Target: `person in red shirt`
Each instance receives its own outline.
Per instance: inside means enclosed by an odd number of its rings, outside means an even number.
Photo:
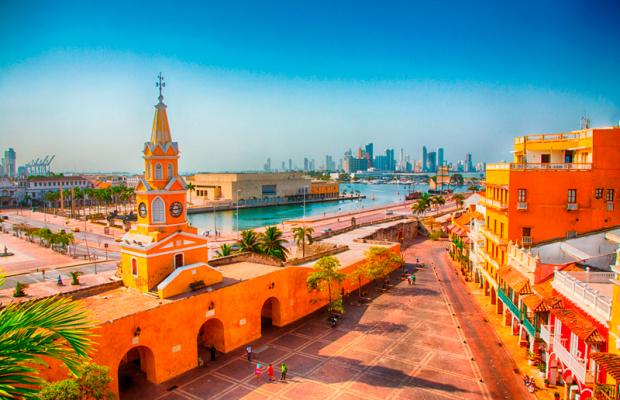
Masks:
[[[274,375],[274,370],[272,364],[270,363],[268,367],[268,377],[269,381],[273,381],[275,380]]]

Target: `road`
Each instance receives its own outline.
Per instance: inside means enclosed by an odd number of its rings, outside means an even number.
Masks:
[[[471,293],[461,277],[456,273],[448,256],[447,249],[447,242],[436,242],[425,240],[406,250],[405,254],[412,252],[424,262],[433,266],[441,282],[445,293],[458,319],[474,357],[480,368],[481,375],[488,386],[492,399],[536,399],[533,395],[528,392],[523,384],[516,364],[511,356],[503,346],[493,327],[485,321],[485,314],[473,298]]]

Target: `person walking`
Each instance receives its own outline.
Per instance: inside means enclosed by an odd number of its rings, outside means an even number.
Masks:
[[[416,280],[416,276],[414,274],[411,276],[412,284],[415,285]]]
[[[250,345],[249,344],[246,348],[246,350],[248,362],[251,362],[252,352],[252,346]]]
[[[258,362],[255,369],[255,374],[257,382],[261,379],[260,378],[262,371],[262,366],[260,362]]]
[[[210,348],[210,353],[211,361],[215,361],[216,359],[216,349],[214,345],[213,344]]]
[[[270,382],[274,381],[275,380],[274,373],[274,369],[272,363],[270,363],[267,370],[268,374],[268,378]]]
[[[412,285],[412,276],[411,274],[407,274],[407,277],[408,285]]]
[[[282,381],[286,381],[286,376],[288,369],[285,363],[283,362],[282,362],[280,367],[281,371],[281,376],[280,380]]]

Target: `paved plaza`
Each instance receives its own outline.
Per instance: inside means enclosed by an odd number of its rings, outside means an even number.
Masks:
[[[316,313],[285,328],[266,328],[261,339],[253,343],[257,359],[265,364],[272,363],[277,371],[281,361],[285,361],[289,369],[287,382],[269,383],[265,372],[258,381],[254,376],[255,363],[248,363],[243,349],[219,356],[217,360],[160,385],[146,383],[133,385],[130,390],[121,393],[121,398],[198,399],[402,399],[487,399],[491,398],[460,327],[430,266],[417,271],[417,283],[413,286],[399,280],[395,287],[377,297],[367,306],[348,305],[344,320],[335,328],[329,328],[324,314]],[[202,357],[208,359],[206,352]]]

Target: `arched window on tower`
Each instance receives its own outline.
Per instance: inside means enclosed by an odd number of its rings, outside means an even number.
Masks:
[[[164,201],[159,197],[158,197],[153,200],[152,205],[152,222],[155,223],[164,223],[165,221],[165,208]]]
[[[159,163],[157,163],[155,167],[155,179],[158,180],[162,180],[163,178],[163,169],[161,164]]]
[[[172,163],[169,163],[167,167],[168,169],[168,174],[167,178],[168,180],[173,178],[174,174],[174,170],[173,165]]]
[[[149,165],[148,164],[145,170],[146,179],[149,180],[151,179],[151,166]]]

